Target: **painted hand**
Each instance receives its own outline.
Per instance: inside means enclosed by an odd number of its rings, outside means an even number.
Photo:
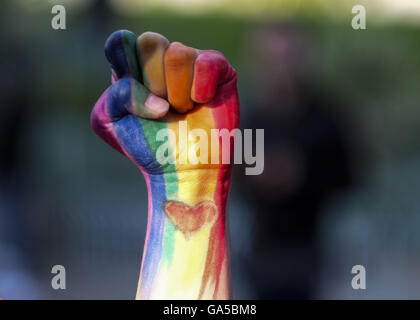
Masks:
[[[231,175],[231,164],[222,164],[222,156],[227,152],[231,158],[233,146],[229,137],[227,145],[222,143],[222,136],[212,141],[212,129],[226,129],[230,131],[238,127],[239,117],[239,103],[236,85],[236,73],[221,53],[211,50],[197,50],[176,42],[171,43],[160,34],[147,32],[138,37],[129,31],[123,30],[113,33],[105,43],[105,54],[112,67],[112,84],[100,97],[91,114],[91,127],[107,143],[130,159],[143,173],[149,189],[149,210],[147,234],[137,298],[230,298],[230,293],[228,244],[226,234],[225,211]]]

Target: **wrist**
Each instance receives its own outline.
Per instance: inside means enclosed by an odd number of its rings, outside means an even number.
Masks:
[[[230,297],[230,282],[229,275],[230,271],[228,232],[226,225],[226,205],[230,181],[230,167],[210,169],[187,170],[180,172],[144,175],[148,184],[149,198],[149,206],[148,225],[141,272],[137,294],[137,298],[144,299],[209,299],[216,298],[221,299]]]
[[[213,200],[217,206],[224,206],[227,200],[230,185],[231,167],[225,167],[223,168],[218,168],[186,170],[179,172],[168,172],[161,174],[153,174],[146,175],[149,193],[149,201],[152,201],[156,198],[168,200],[179,201],[191,206],[195,205],[202,201]]]

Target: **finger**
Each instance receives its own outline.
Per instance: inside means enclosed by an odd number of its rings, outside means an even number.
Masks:
[[[162,117],[169,111],[169,103],[165,100],[155,95],[137,81],[131,78],[123,78],[112,85],[108,92],[107,105],[108,103],[108,112],[110,121],[117,121],[128,114],[132,114],[142,118],[153,119],[157,119]]]
[[[144,85],[153,93],[158,96],[163,98],[167,98],[167,92],[164,68],[164,58],[166,49],[169,47],[169,41],[163,36],[157,33],[149,32],[144,32],[137,40],[137,55],[142,75]]]
[[[198,103],[206,103],[212,100],[216,92],[217,87],[227,82],[236,77],[236,71],[231,66],[223,54],[214,50],[200,50],[194,66],[194,75],[191,92],[191,99]]]
[[[169,105],[167,101],[160,98],[151,93],[139,83],[135,80],[131,78],[123,78],[112,85],[101,95],[94,107],[91,114],[91,126],[95,133],[115,149],[123,154],[126,154],[122,148],[120,142],[116,136],[115,127],[123,117],[132,114],[144,118],[149,118],[154,119],[162,117],[169,111]],[[134,130],[130,126],[126,127],[124,123],[120,125],[125,128],[128,132]]]
[[[140,81],[141,81],[141,74],[136,53],[136,46],[137,38],[135,34],[127,30],[120,30],[111,34],[106,41],[104,50],[107,59],[110,63],[116,79],[120,79],[124,77],[131,77]]]
[[[169,103],[175,110],[181,113],[187,112],[193,108],[194,103],[191,99],[191,88],[193,77],[194,62],[197,55],[197,50],[186,46],[178,42],[175,42],[170,45],[166,51],[164,59],[165,76]]]

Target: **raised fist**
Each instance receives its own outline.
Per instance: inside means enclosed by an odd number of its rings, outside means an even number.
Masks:
[[[226,152],[232,155],[232,142],[229,137],[227,146],[222,143],[222,137],[212,140],[212,129],[226,129],[230,132],[239,126],[239,103],[236,85],[237,80],[236,73],[222,54],[213,50],[197,50],[177,42],[171,43],[159,33],[145,32],[137,38],[131,31],[121,30],[113,33],[105,43],[105,54],[112,68],[112,84],[97,101],[91,115],[91,127],[107,143],[130,159],[143,173],[148,187],[149,201],[148,225],[137,297],[145,299],[221,299],[230,297],[230,264],[226,207],[231,175],[231,164],[222,162],[222,155]],[[208,152],[202,148],[197,150],[196,139],[208,146]]]

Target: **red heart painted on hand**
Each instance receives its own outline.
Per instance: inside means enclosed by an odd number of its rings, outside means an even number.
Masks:
[[[216,205],[213,201],[207,200],[203,201],[192,207],[182,202],[176,201],[167,201],[164,205],[164,209],[167,214],[171,220],[175,225],[186,237],[190,236],[192,232],[199,230],[203,225],[211,223],[215,221],[218,214],[218,210]]]

